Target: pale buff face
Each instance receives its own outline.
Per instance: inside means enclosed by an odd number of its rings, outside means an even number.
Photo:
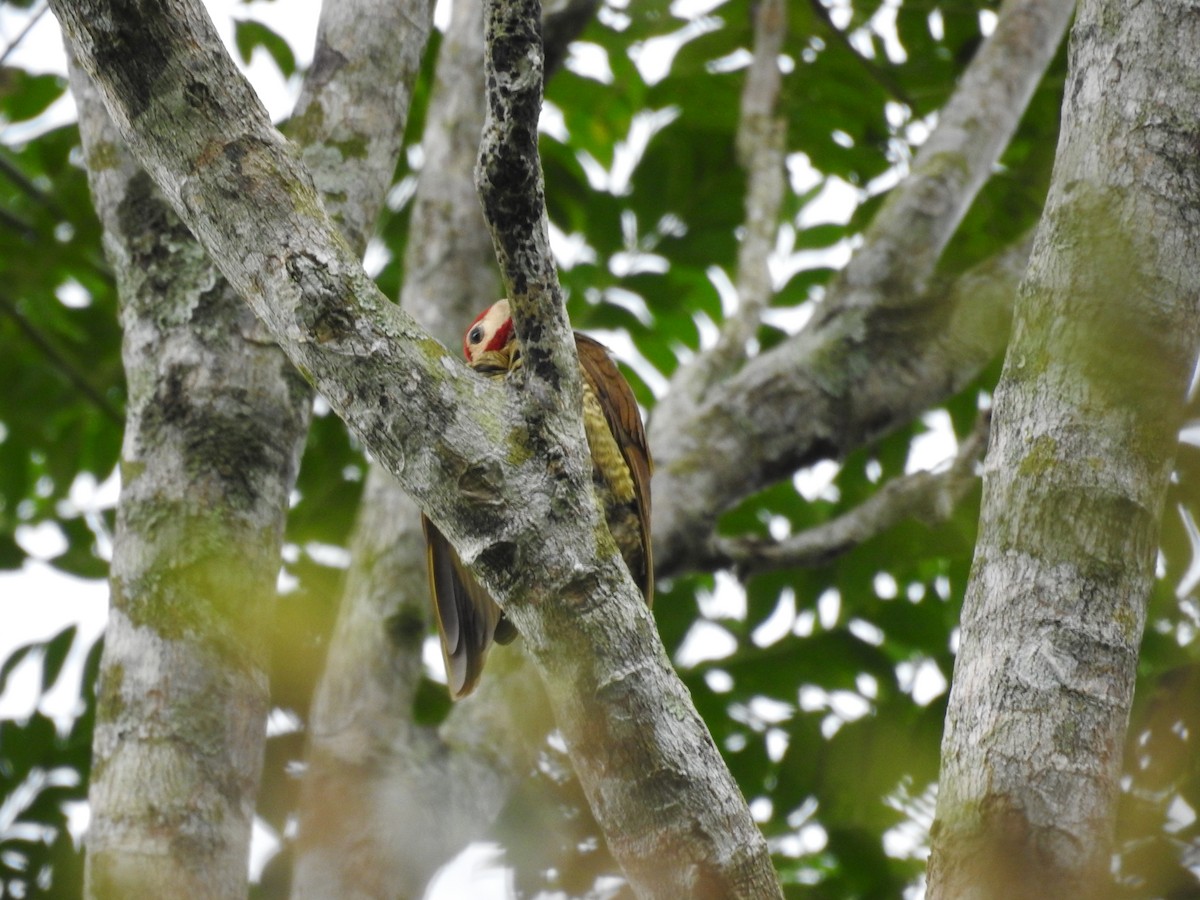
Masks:
[[[477,363],[482,353],[499,351],[513,338],[509,301],[502,299],[491,306],[475,320],[467,331],[464,340],[464,353],[469,363]]]

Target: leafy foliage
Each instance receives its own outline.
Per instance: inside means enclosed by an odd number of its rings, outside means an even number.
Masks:
[[[95,684],[102,642],[98,640],[89,650],[78,690],[83,706],[64,733],[38,708],[26,720],[0,720],[0,897],[78,897],[82,889],[82,854],[68,828],[68,808],[86,801],[95,705]],[[19,647],[0,668],[0,694],[19,663],[41,662],[40,694],[42,698],[58,685],[68,653],[79,640],[72,625],[46,641]]]
[[[249,63],[256,48],[261,47],[269,54],[286,78],[295,73],[297,66],[294,53],[284,38],[263,23],[251,20],[240,20],[235,23],[235,43],[243,63]]]
[[[909,522],[818,569],[772,572],[741,580],[701,572],[661,585],[655,611],[664,641],[770,842],[790,897],[896,897],[919,881],[959,609],[970,566],[978,508],[976,496],[936,529]],[[697,16],[663,0],[609,0],[546,92],[563,125],[541,140],[550,218],[577,247],[561,272],[576,326],[627,335],[638,358],[628,374],[653,415],[654,390],[723,318],[721,275],[734,277],[745,182],[732,151],[753,7],[747,0],[725,0]],[[20,527],[54,522],[68,547],[52,564],[77,574],[103,575],[92,526],[63,502],[83,472],[102,482],[117,463],[123,393],[115,294],[88,199],[77,131],[68,126],[16,139],[0,132],[0,402],[0,567],[18,568],[27,556],[17,536]],[[837,268],[838,253],[863,232],[926,122],[948,97],[998,4],[989,0],[832,5],[792,0],[782,105],[793,177],[780,244],[791,250],[760,343],[770,347],[801,321]],[[1120,879],[1131,897],[1196,891],[1193,852],[1200,804],[1195,637],[1197,530],[1192,519],[1200,456],[1184,444],[1161,540],[1165,571],[1151,608],[1128,752]],[[316,416],[288,525],[290,590],[281,598],[272,696],[303,721],[330,626],[341,573],[316,547],[345,547],[366,466],[361,450],[333,415]],[[85,798],[96,648],[80,692],[87,708],[64,736],[42,715],[0,723],[0,812],[37,777],[43,780],[11,824],[0,813],[0,891],[78,896],[79,859],[67,833],[64,804]],[[995,366],[939,411],[832,465],[787,480],[729,510],[720,525],[730,535],[795,533],[849,511],[902,472],[934,422],[943,438],[966,435],[999,370]],[[550,753],[495,827],[520,893],[617,894],[616,872],[563,760]],[[991,180],[960,227],[941,264],[949,276],[987,258],[1037,221],[1053,157],[1066,56],[1060,54]],[[282,835],[295,808],[303,733],[291,730],[269,741],[259,815]],[[26,123],[64,92],[62,78],[0,68],[0,123]],[[242,21],[234,33],[243,61],[263,46],[286,76],[298,65],[284,38],[256,22]],[[41,645],[19,649],[0,667],[0,682],[21,661],[41,658],[44,692],[58,682],[71,631]],[[408,229],[406,206],[379,224],[392,260],[379,276],[382,288],[396,295]],[[406,140],[419,142],[432,66],[425,66]],[[268,867],[257,896],[286,896],[285,856]],[[830,209],[825,199],[836,188],[858,204],[848,217]],[[423,716],[445,711],[422,693]],[[579,64],[584,52],[612,74]],[[666,71],[648,66],[670,53]]]
[[[78,132],[73,127],[54,130],[20,147],[0,146],[0,310],[0,376],[7,388],[0,397],[0,566],[19,568],[24,554],[14,547],[17,526],[55,522],[69,541],[67,550],[56,563],[62,569],[93,578],[104,573],[92,554],[93,534],[80,517],[60,515],[59,508],[77,477],[85,472],[102,482],[115,467],[119,445],[123,386],[113,284],[99,247],[99,228],[89,204],[85,175],[70,158],[78,146]],[[0,116],[15,117],[20,109],[0,101]]]

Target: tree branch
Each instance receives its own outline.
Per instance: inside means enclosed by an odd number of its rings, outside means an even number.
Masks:
[[[266,623],[275,593],[283,519],[307,425],[307,397],[294,370],[274,347],[244,337],[254,324],[252,313],[219,278],[208,259],[122,146],[93,85],[71,61],[71,78],[93,200],[117,280],[121,303],[122,355],[128,389],[122,457],[123,478],[110,573],[112,599],[100,669],[99,703],[94,731],[86,880],[88,895],[148,896],[174,891],[196,896],[233,897],[245,894],[249,843],[269,700],[266,681]]]
[[[983,414],[947,469],[936,472],[922,471],[897,478],[884,485],[864,503],[833,520],[782,540],[712,537],[708,556],[700,563],[704,568],[733,567],[741,577],[783,568],[822,566],[907,519],[914,518],[930,526],[948,520],[961,500],[978,484],[977,468],[986,450],[991,414]]]
[[[538,600],[540,615],[530,615],[530,595],[512,594],[505,608],[525,638],[543,676],[554,713],[596,820],[635,891],[642,897],[781,897],[780,888],[764,841],[681,682],[671,668],[647,609],[604,527],[595,561],[577,560],[554,594]],[[579,494],[591,495],[591,464],[584,454],[578,367],[549,246],[536,133],[541,100],[540,4],[535,0],[485,0],[487,116],[476,179],[510,299],[525,361],[522,392],[536,395],[528,405],[531,442],[543,440],[541,429],[553,434],[549,453],[559,495],[549,512],[565,531],[596,530],[601,522],[595,502],[579,504]],[[560,565],[551,552],[545,565]]]
[[[1006,0],[1000,10],[995,30],[969,64],[952,95],[939,114],[938,123],[916,155],[909,175],[893,190],[865,234],[863,247],[855,254],[817,313],[817,327],[855,309],[898,308],[921,302],[940,255],[1008,143],[1061,40],[1074,9],[1074,0]]]
[[[544,77],[547,82],[565,61],[569,45],[584,29],[592,20],[600,6],[600,0],[553,0],[543,5],[543,38],[545,62],[544,67]]]
[[[476,174],[477,186],[521,344],[527,392],[550,409],[562,398],[563,407],[573,410],[580,408],[580,380],[571,331],[549,241],[537,127],[542,99],[544,61],[541,40],[541,10],[539,0],[493,0],[485,3],[485,75],[488,103]]]
[[[41,19],[44,14],[48,11],[48,4],[42,3],[36,11],[32,13],[29,20],[22,29],[4,49],[0,54],[0,65],[4,64],[8,58],[20,45]]]
[[[28,178],[9,157],[8,150],[5,148],[0,151],[0,172],[32,200],[43,206],[59,219],[68,221],[69,217],[55,198]]]
[[[98,714],[88,878],[91,893],[152,894],[181,890],[200,896],[244,896],[250,826],[257,790],[267,703],[263,629],[273,605],[283,524],[305,432],[311,395],[276,346],[264,340],[254,315],[212,268],[210,261],[126,154],[89,79],[72,71],[93,196],[120,279],[126,364],[131,390],[123,462],[139,475],[122,486],[113,574],[114,598],[102,667],[106,695],[123,701],[102,706]],[[361,224],[352,236],[360,253],[394,167],[420,52],[398,53],[388,34],[401,32],[423,43],[429,30],[429,5],[417,3],[417,22],[403,4],[356,0],[337,4],[333,23],[323,19],[322,35],[370,55],[375,68],[346,77],[345,57],[326,53],[319,84],[306,86],[304,109],[320,111],[306,120],[306,149],[343,221]],[[339,100],[354,104],[354,78],[369,85],[371,119],[347,115]],[[222,572],[213,591],[196,573],[215,559]],[[192,524],[146,531],[145,522],[158,521],[165,503],[171,520]],[[206,835],[191,854],[178,851],[180,833]],[[187,607],[196,622],[180,636],[173,609]],[[161,698],[150,710],[122,693],[131,689]],[[226,724],[197,736],[188,730],[198,718]],[[212,646],[238,646],[234,662],[212,654]],[[363,193],[362,185],[380,185],[376,196]],[[148,852],[174,841],[172,852]],[[203,521],[204,540],[192,539]],[[345,28],[360,30],[347,42]]]
[[[818,336],[812,337],[794,371],[779,374],[777,383],[766,382],[734,407],[731,403],[723,415],[736,408],[734,436],[725,439],[720,418],[712,421],[708,447],[721,464],[735,441],[748,458],[754,450],[742,445],[736,429],[758,435],[765,425],[757,419],[768,417],[772,426],[783,428],[771,405],[788,377],[794,380],[793,390],[803,393],[805,414],[790,427],[802,465],[841,455],[878,437],[964,387],[1005,345],[1018,284],[1028,260],[1033,233],[949,283],[936,283],[929,292],[926,308],[881,321],[867,341],[841,357]],[[662,505],[667,523],[654,522],[667,533],[662,550],[655,543],[657,569],[662,576],[701,565],[710,553],[703,535],[673,533],[679,500],[670,496],[656,502],[656,517]],[[679,481],[696,482],[704,473],[656,474],[657,497]],[[760,473],[736,474],[746,492],[759,487]],[[780,467],[774,477],[789,475],[792,468]],[[718,436],[730,444],[717,450],[714,444]],[[705,478],[705,489],[721,490]]]
[[[847,33],[835,25],[825,4],[820,0],[809,0],[809,6],[815,15],[823,24],[836,41],[844,47],[863,68],[870,78],[875,81],[889,93],[895,100],[913,108],[913,103],[903,88],[888,71],[871,60],[864,57],[854,46]]]
[[[1010,138],[1027,103],[1057,47],[1073,9],[1073,0],[1006,0],[995,31],[973,59],[908,176],[889,197],[864,236],[864,240],[804,331],[753,361],[694,406],[660,407],[651,422],[651,445],[657,453],[654,553],[664,573],[683,569],[698,536],[709,534],[714,518],[739,499],[818,459],[838,456],[886,433],[967,382],[1003,345],[996,334],[986,355],[949,353],[941,327],[948,315],[946,308],[931,309],[929,287],[939,255]]]
[[[51,0],[69,39],[104,92],[107,106],[147,169],[297,365],[307,373],[366,445],[399,478],[513,618],[538,664],[574,763],[615,855],[638,890],[648,896],[780,897],[781,893],[763,837],[658,640],[649,612],[608,536],[598,533],[589,462],[584,454],[579,405],[546,393],[579,372],[563,366],[570,332],[551,289],[528,280],[546,274],[545,262],[508,254],[503,268],[527,280],[512,279],[533,357],[527,360],[524,390],[475,376],[377,292],[330,224],[308,179],[229,60],[196,0],[178,0],[167,8],[94,0]],[[494,31],[497,85],[528,88],[537,31],[537,17]],[[510,250],[536,249],[545,211],[502,237]],[[518,133],[535,135],[527,118]],[[536,117],[536,101],[522,110]]]

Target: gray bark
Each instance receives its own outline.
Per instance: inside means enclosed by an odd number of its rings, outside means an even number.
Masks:
[[[695,404],[686,372],[657,406],[650,424],[651,445],[656,453],[654,543],[656,562],[662,575],[685,570],[710,538],[717,517],[735,502],[804,466],[825,458],[837,458],[891,430],[965,386],[1003,347],[1011,295],[993,291],[963,306],[939,302],[948,296],[933,284],[934,268],[946,244],[1008,142],[1029,99],[1060,42],[1074,5],[1073,0],[1006,0],[994,33],[976,54],[905,181],[896,187],[864,236],[864,242],[828,292],[813,319],[800,334],[753,360]]]
[[[993,445],[985,466],[980,535],[967,594],[943,746],[940,792],[929,874],[930,898],[1102,897],[1106,892],[1123,743],[1154,568],[1160,519],[1200,333],[1200,218],[1200,185],[1195,152],[1200,132],[1194,112],[1200,105],[1194,50],[1200,43],[1200,20],[1187,5],[1085,0],[1073,32],[1061,138],[1049,197],[1018,304],[1012,342],[996,397]]]
[[[262,329],[124,149],[87,77],[74,70],[72,78],[95,204],[120,290],[124,364],[129,390],[119,506],[110,578],[112,597],[102,660],[93,752],[86,880],[88,897],[167,896],[179,891],[195,897],[229,898],[245,896],[251,823],[258,788],[268,707],[266,634],[275,591],[283,523],[307,424],[308,389],[279,351],[254,337]]]
[[[121,290],[125,366],[130,390],[112,578],[113,600],[103,659],[91,791],[87,892],[94,897],[159,896],[244,897],[250,830],[259,779],[268,702],[265,641],[273,604],[283,524],[307,425],[310,391],[125,150],[87,76],[72,72],[95,205],[105,227],[105,244]],[[368,18],[383,28],[393,4],[335,4],[343,19],[323,22],[319,57],[302,109],[324,108],[325,116],[304,135],[335,209],[361,250],[394,167],[411,80],[420,52],[388,57],[388,91],[373,90],[360,107],[345,91],[335,48],[351,43],[345,24]],[[356,138],[368,148],[347,161],[341,151]],[[362,108],[373,114],[375,132],[363,130]],[[361,182],[377,186],[374,198],[362,192]]]
[[[377,293],[325,215],[307,176],[278,136],[193,3],[132,11],[100,2],[53,2],[52,7],[139,159],[288,354],[446,534],[518,626],[550,690],[551,705],[610,846],[638,890],[649,896],[780,896],[765,843],[656,636],[652,620],[616,551],[594,503],[577,397],[578,374],[552,269],[544,255],[544,211],[524,206],[536,193],[536,180],[484,200],[495,221],[505,219],[503,263],[527,356],[521,386],[476,378]],[[526,42],[537,34],[536,10],[526,6],[503,34],[519,44],[496,77],[514,92],[491,112],[522,115],[516,132],[501,130],[490,150],[525,167],[538,104],[518,91],[540,92],[540,57]],[[514,155],[508,141],[515,132],[528,141]],[[174,111],[190,107],[201,113],[181,118]],[[133,44],[154,53],[132,54]]]

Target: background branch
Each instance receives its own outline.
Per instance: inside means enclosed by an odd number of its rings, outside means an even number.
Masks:
[[[914,518],[930,526],[948,519],[965,496],[978,485],[978,467],[986,451],[991,416],[985,412],[971,433],[961,444],[949,466],[941,471],[922,471],[896,478],[884,485],[860,506],[828,522],[778,541],[753,538],[711,538],[709,554],[702,564],[706,567],[733,567],[742,579],[761,572],[794,567],[814,567],[826,564],[907,519]]]
[[[151,709],[141,702],[102,704],[97,717],[88,880],[90,892],[140,895],[180,889],[198,896],[244,896],[251,820],[258,788],[266,713],[266,631],[274,603],[284,522],[307,426],[311,393],[256,320],[123,148],[91,82],[76,69],[73,80],[86,152],[104,164],[89,166],[93,195],[120,284],[126,367],[131,387],[124,461],[140,473],[122,488],[113,572],[114,596],[101,670],[107,698],[138,690],[161,698]],[[430,27],[428,3],[414,13],[403,4],[355,0],[333,4],[334,15],[321,24],[325,44],[301,105],[306,154],[329,193],[330,208],[354,231],[348,236],[361,252],[395,166],[420,50],[398,53],[387,32],[391,22],[422,44]],[[147,853],[182,833],[207,835],[193,853]],[[355,42],[355,52],[375,50],[376,69],[347,68],[346,46]],[[158,520],[165,503],[182,526],[145,533],[144,522]],[[193,574],[212,559],[223,569],[213,592]],[[187,608],[199,623],[179,633],[176,608]],[[196,717],[226,724],[196,736],[190,729]],[[227,645],[238,647],[234,666],[211,651]],[[170,416],[154,415],[164,396],[173,397]],[[212,523],[213,508],[227,511],[227,528]],[[230,809],[208,822],[200,810]],[[204,540],[194,540],[199,521],[205,522]],[[344,160],[345,147],[366,148]],[[354,78],[368,88],[356,93]]]
[[[757,331],[763,311],[775,293],[768,260],[774,248],[785,191],[785,143],[788,123],[776,113],[781,81],[778,60],[788,30],[785,0],[764,0],[756,7],[754,56],[743,87],[736,141],[737,156],[746,174],[744,233],[739,247],[736,278],[738,306],[723,323],[715,346],[684,364],[675,372],[661,415],[671,416],[682,405],[695,406],[713,384],[731,375],[745,359],[749,343]]]
[[[654,545],[665,573],[681,567],[693,538],[709,533],[714,518],[739,499],[818,459],[836,457],[908,421],[964,384],[1004,345],[1001,338],[985,356],[940,356],[945,309],[929,310],[934,265],[978,190],[990,174],[1061,39],[1074,6],[1073,0],[1006,0],[994,32],[973,59],[905,179],[891,193],[864,236],[864,240],[801,333],[755,359],[693,407],[661,405],[652,420],[650,438],[657,457]]]
[[[420,897],[433,874],[472,841],[485,837],[516,783],[527,776],[551,723],[540,681],[517,645],[492,650],[487,675],[470,702],[455,704],[442,724],[425,726],[414,721],[414,704],[424,673],[422,655],[429,610],[424,537],[418,522],[419,510],[390,473],[372,463],[351,542],[351,566],[313,707],[292,898],[364,895],[379,898]],[[451,21],[442,41],[421,145],[427,161],[418,178],[408,232],[422,237],[407,243],[400,303],[441,342],[455,347],[467,323],[500,293],[495,260],[471,176],[484,117],[482,0],[455,2]],[[558,31],[565,43],[575,32]]]
[[[278,572],[283,523],[307,424],[308,396],[292,366],[273,347],[245,338],[255,321],[123,147],[92,82],[72,63],[71,75],[85,157],[106,162],[89,167],[89,183],[121,301],[122,357],[128,390],[121,460],[127,477],[121,487],[110,573],[112,597],[100,666],[100,690],[94,730],[86,879],[88,895],[144,896],[173,891],[212,898],[245,895],[251,826],[262,766],[265,721],[269,708],[266,632]],[[170,850],[183,834],[190,837],[188,854]],[[164,397],[171,397],[170,416],[160,413]],[[211,724],[195,729],[196,716]]]
[[[797,468],[828,457],[836,458],[866,444],[961,389],[1005,347],[1018,284],[1028,260],[1033,233],[951,281],[937,281],[925,294],[925,304],[900,316],[880,316],[873,322],[874,333],[848,347],[827,333],[801,333],[798,357],[791,367],[774,369],[774,380],[758,373],[752,383],[740,379],[765,357],[756,357],[736,380],[740,386],[718,385],[713,392],[719,399],[706,405],[686,427],[696,441],[705,427],[709,439],[686,457],[665,443],[675,430],[661,423],[661,405],[652,421],[660,466],[654,481],[658,499],[655,510],[656,565],[661,576],[692,568],[709,553],[704,547],[724,498],[750,492],[792,472],[792,458]],[[705,533],[681,532],[683,508],[701,511],[698,499],[666,493],[685,486],[702,488],[711,504],[691,526],[705,525]],[[775,417],[774,406],[782,392],[803,411],[786,429],[794,445],[784,445],[784,419]],[[766,439],[766,432],[790,461],[767,469],[753,439]],[[717,483],[707,466],[725,475],[729,483]],[[700,467],[699,471],[684,470],[685,461]],[[736,456],[744,461],[739,469],[730,462]],[[721,397],[726,390],[739,392]]]

